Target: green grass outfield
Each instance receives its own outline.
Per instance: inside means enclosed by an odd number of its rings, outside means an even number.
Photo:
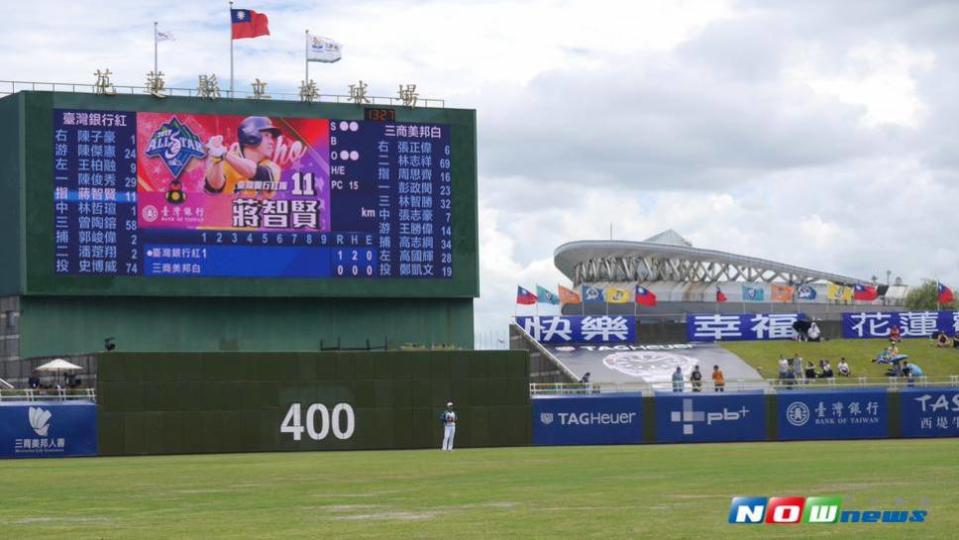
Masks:
[[[351,538],[515,538],[538,537],[587,538],[756,538],[781,537],[956,538],[959,522],[959,439],[780,443],[753,443],[459,450],[448,454],[437,450],[247,454],[159,457],[17,460],[0,462],[0,536],[7,538]],[[732,495],[766,496],[842,496],[844,509],[928,509],[925,524],[730,525],[726,523]]]
[[[849,340],[834,340],[813,343],[807,342],[779,341],[724,342],[720,345],[737,355],[755,368],[761,368],[761,373],[767,378],[776,378],[778,374],[778,362],[780,355],[790,357],[797,352],[806,361],[813,361],[818,370],[818,361],[823,358],[828,359],[836,372],[840,356],[846,357],[854,377],[864,376],[883,378],[889,365],[876,364],[871,362],[888,344],[888,340],[878,339],[853,339]],[[907,339],[898,345],[900,353],[909,355],[908,361],[917,363],[928,378],[946,378],[950,375],[959,374],[959,349],[947,348],[937,348],[930,339]]]

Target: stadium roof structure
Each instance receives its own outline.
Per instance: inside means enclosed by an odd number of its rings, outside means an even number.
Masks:
[[[554,253],[554,265],[576,285],[586,282],[609,281],[635,281],[646,282],[657,281],[702,282],[708,283],[736,281],[772,283],[781,282],[799,285],[822,281],[851,285],[871,282],[864,279],[791,265],[761,258],[693,247],[691,243],[673,230],[667,230],[643,241],[590,240],[569,242],[558,247]]]

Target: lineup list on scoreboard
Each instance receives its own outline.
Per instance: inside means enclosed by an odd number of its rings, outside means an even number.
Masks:
[[[56,273],[70,275],[221,277],[451,279],[452,275],[452,194],[450,129],[448,125],[132,112],[56,110],[54,122]]]

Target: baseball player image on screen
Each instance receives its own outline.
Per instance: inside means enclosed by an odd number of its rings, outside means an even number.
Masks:
[[[453,403],[448,401],[446,410],[442,412],[440,417],[444,427],[444,435],[442,445],[442,451],[453,451],[457,416],[453,409]]]
[[[269,118],[261,116],[251,116],[244,119],[239,125],[237,132],[238,146],[230,149],[223,145],[223,135],[212,136],[206,144],[207,152],[205,175],[205,190],[209,193],[271,193],[276,190],[281,178],[281,168],[271,160],[281,130],[273,125]]]

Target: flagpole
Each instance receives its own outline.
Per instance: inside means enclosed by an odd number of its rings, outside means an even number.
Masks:
[[[305,44],[305,76],[304,85],[309,84],[309,32],[308,28],[305,32],[306,39]]]
[[[231,0],[229,1],[230,11],[230,23],[229,27],[230,33],[230,98],[234,98],[234,57],[233,53],[234,41],[232,34],[232,26],[233,22],[232,19],[233,1]]]
[[[158,73],[158,37],[157,32],[158,22],[154,20],[154,74],[157,75]]]

